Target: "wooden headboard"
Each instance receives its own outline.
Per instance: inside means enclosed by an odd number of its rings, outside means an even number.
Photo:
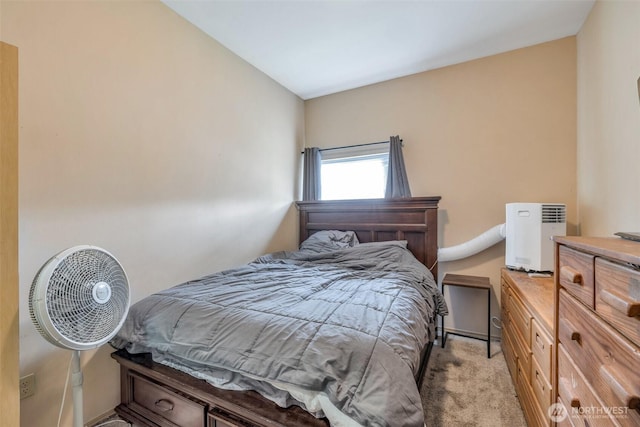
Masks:
[[[418,197],[403,199],[379,199],[320,201],[304,201],[296,202],[299,212],[299,241],[302,242],[315,232],[322,230],[354,230],[361,243],[394,240],[407,240],[408,248],[420,262],[427,266],[437,279],[437,215],[438,203],[441,197],[433,197]]]

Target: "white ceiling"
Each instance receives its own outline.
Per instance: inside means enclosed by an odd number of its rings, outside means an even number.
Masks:
[[[413,0],[264,0],[258,1],[236,0],[162,0],[165,4],[233,52],[302,98],[308,99],[470,60],[573,35],[579,31],[595,0]]]

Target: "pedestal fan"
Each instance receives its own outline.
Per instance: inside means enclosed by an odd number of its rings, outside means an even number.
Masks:
[[[118,332],[128,313],[130,298],[128,279],[124,270],[116,258],[105,250],[94,246],[82,245],[64,250],[46,262],[38,272],[32,284],[29,295],[29,306],[31,318],[36,328],[44,338],[56,346],[73,351],[72,357],[73,413],[73,427],[83,427],[83,408],[82,391],[83,379],[80,362],[80,351],[96,348],[107,342]]]

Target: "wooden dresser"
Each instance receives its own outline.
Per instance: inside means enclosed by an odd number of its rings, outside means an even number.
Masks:
[[[559,405],[555,413],[559,426],[640,426],[640,243],[614,238],[556,237],[556,300],[557,390],[556,397]]]
[[[554,354],[553,350],[554,324],[554,278],[532,278],[526,273],[503,269],[501,273],[502,331],[502,345],[505,358],[529,427],[550,426],[552,421],[546,413],[555,398],[552,387]]]

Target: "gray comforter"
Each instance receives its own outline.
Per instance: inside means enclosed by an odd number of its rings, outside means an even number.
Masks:
[[[406,248],[406,242],[392,242],[345,245],[339,249],[308,246],[297,252],[282,252],[264,256],[244,266],[204,277],[149,296],[132,306],[126,322],[111,344],[117,348],[125,348],[132,353],[151,352],[155,360],[177,367],[184,366],[187,372],[228,370],[237,378],[246,378],[269,384],[285,384],[325,395],[338,410],[363,426],[424,426],[423,411],[414,376],[418,369],[421,349],[434,338],[435,313],[446,313],[446,306],[429,271]]]

